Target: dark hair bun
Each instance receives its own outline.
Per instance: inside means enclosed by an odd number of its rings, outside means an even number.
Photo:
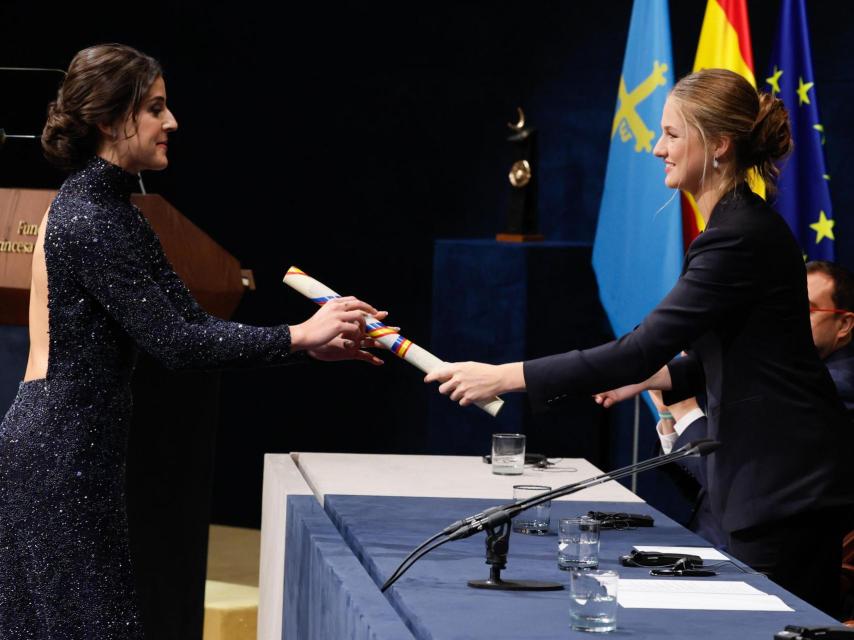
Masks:
[[[41,138],[41,144],[45,157],[53,164],[63,169],[69,170],[82,165],[86,159],[95,153],[95,143],[97,135],[92,126],[88,125],[72,114],[62,110],[61,99],[49,103],[47,119]]]
[[[759,96],[759,111],[750,136],[750,147],[753,152],[752,162],[765,180],[775,180],[779,174],[779,168],[777,163],[791,152],[793,145],[788,112],[782,100],[776,98],[770,94],[762,92]]]
[[[83,166],[91,155],[95,154],[102,139],[98,124],[116,125],[124,121],[129,115],[134,118],[151,86],[162,73],[159,63],[152,58],[128,46],[119,44],[102,44],[85,49],[75,54],[55,101],[50,103],[41,141],[45,156],[51,162],[64,169],[73,169]]]

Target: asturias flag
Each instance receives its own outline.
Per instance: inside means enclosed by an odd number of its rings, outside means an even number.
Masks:
[[[593,251],[593,264],[597,277],[602,303],[617,337],[631,331],[674,285],[679,276],[684,256],[678,198],[665,186],[663,162],[651,153],[658,139],[663,106],[673,84],[670,33],[667,0],[635,0],[633,8],[618,95],[616,111],[612,124],[610,149]]]
[[[805,4],[804,0],[783,0],[777,34],[766,89],[783,100],[789,112],[795,150],[784,166],[778,183],[779,190],[774,207],[784,216],[809,259],[834,260],[834,227],[828,181],[823,150],[825,135],[819,118]]]

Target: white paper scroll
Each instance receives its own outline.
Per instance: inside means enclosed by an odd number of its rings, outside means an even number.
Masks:
[[[429,373],[444,363],[441,359],[402,336],[393,329],[385,325],[377,319],[365,314],[367,335],[399,357],[405,360],[425,373]],[[291,267],[284,278],[284,283],[318,304],[322,305],[332,299],[340,297],[336,292],[308,275],[297,267]],[[476,402],[477,406],[493,416],[498,414],[504,403],[500,398],[496,397],[492,400]]]

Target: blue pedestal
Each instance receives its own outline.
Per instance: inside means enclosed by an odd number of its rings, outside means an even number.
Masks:
[[[438,240],[434,247],[432,349],[436,355],[448,361],[474,360],[498,364],[598,345],[612,338],[608,323],[599,302],[598,290],[590,261],[591,245],[565,242],[504,243],[488,240]],[[489,453],[492,432],[519,432],[528,434],[528,451],[554,456],[577,456],[599,461],[606,448],[607,429],[602,428],[602,411],[587,398],[580,398],[547,415],[532,417],[525,394],[509,394],[503,412],[495,419],[475,407],[462,408],[438,394],[430,400],[427,444],[429,453],[467,455]]]

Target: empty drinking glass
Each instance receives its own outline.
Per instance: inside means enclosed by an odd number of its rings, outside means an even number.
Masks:
[[[499,433],[492,436],[492,473],[500,475],[522,475],[524,468],[526,435],[517,433]]]
[[[548,533],[550,522],[550,509],[551,501],[546,501],[519,514],[513,520],[513,530],[522,534],[543,535]],[[551,490],[551,487],[536,485],[513,485],[513,496],[514,500],[526,499]]]
[[[588,516],[570,518],[560,518],[559,523],[558,556],[558,568],[566,570],[577,568],[584,569],[597,567],[599,563],[600,521]]]

